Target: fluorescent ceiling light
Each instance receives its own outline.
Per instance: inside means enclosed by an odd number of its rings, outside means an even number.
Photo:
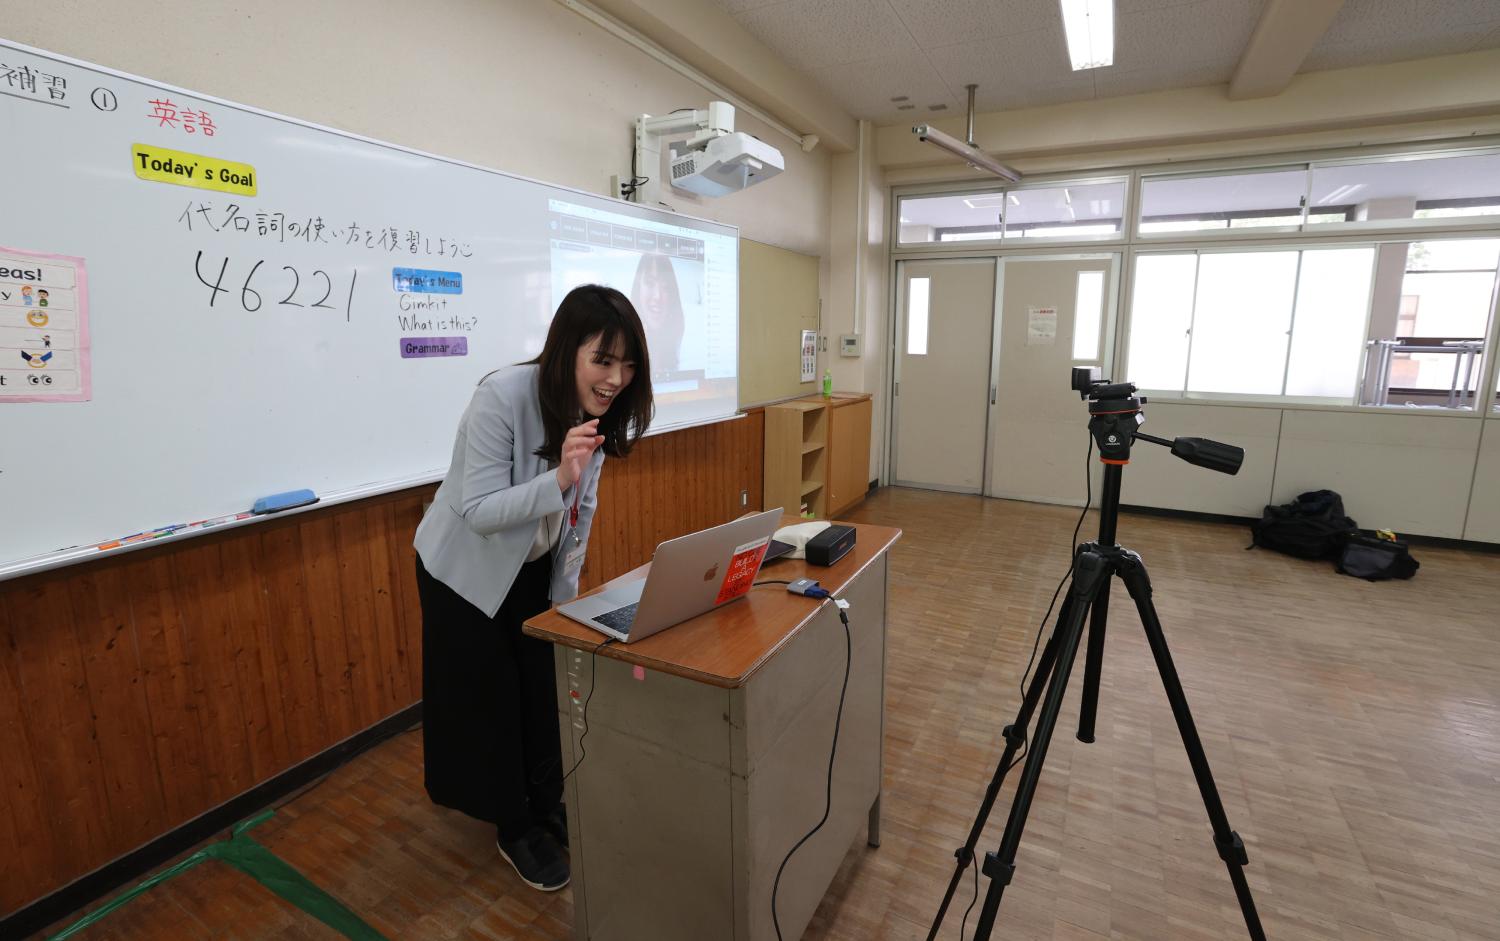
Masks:
[[[972,167],[992,173],[1010,182],[1017,182],[1020,178],[1019,172],[1001,163],[969,143],[953,137],[929,125],[913,126],[913,132],[921,141],[933,144],[944,150],[961,158]]]
[[[1003,207],[1005,197],[1002,195],[966,198],[962,201],[970,208],[975,209],[998,208]]]
[[[1060,0],[1069,54],[1073,71],[1110,66],[1113,62],[1114,26],[1113,0]]]

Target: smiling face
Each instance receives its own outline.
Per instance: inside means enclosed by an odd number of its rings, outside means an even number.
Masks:
[[[617,394],[631,383],[637,366],[634,361],[626,359],[626,345],[623,336],[617,336],[612,346],[605,347],[597,333],[579,346],[575,366],[577,400],[581,408],[589,417],[598,418],[605,415]]]

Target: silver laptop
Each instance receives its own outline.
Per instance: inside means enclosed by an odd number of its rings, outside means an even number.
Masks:
[[[758,573],[771,538],[783,518],[781,507],[660,543],[646,577],[634,579],[559,606],[559,613],[625,643],[638,641],[746,594]]]

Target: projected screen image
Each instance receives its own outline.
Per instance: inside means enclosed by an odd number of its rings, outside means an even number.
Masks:
[[[733,412],[737,406],[738,326],[737,242],[733,236],[552,199],[549,208],[551,290],[553,309],[573,287],[592,282],[616,288],[630,298],[645,326],[658,417],[654,430]]]

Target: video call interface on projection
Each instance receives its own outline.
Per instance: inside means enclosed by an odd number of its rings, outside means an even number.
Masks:
[[[549,214],[552,305],[554,309],[571,288],[592,282],[616,288],[629,297],[644,324],[650,355],[653,387],[659,407],[674,424],[698,418],[731,414],[737,409],[738,323],[738,245],[734,236],[560,201],[549,200]]]

